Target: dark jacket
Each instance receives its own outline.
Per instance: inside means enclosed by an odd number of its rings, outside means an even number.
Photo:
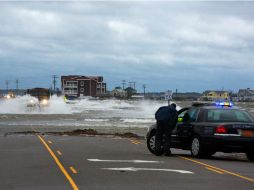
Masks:
[[[177,113],[176,109],[172,106],[162,106],[164,107],[160,107],[155,114],[155,118],[157,121],[166,123],[174,127],[176,125],[177,121]]]

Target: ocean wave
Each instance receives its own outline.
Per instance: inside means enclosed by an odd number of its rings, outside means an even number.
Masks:
[[[108,119],[84,119],[84,121],[91,122],[106,122],[110,120]]]
[[[122,122],[127,123],[151,123],[155,121],[154,119],[120,119]]]

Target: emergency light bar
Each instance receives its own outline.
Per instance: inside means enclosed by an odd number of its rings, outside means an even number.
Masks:
[[[231,102],[215,102],[216,106],[221,106],[224,107],[222,106],[227,107],[233,107],[233,103]]]

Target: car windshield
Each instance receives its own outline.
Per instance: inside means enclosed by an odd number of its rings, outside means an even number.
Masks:
[[[254,122],[254,120],[252,116],[245,111],[241,110],[223,109],[210,109],[212,110],[208,110],[207,115],[207,121],[212,122]]]

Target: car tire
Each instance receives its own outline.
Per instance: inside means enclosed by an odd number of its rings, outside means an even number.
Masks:
[[[212,155],[216,153],[216,150],[206,147],[203,145],[199,137],[198,136],[194,136],[192,139],[191,144],[191,153],[193,157],[200,158],[208,158],[212,156]]]
[[[210,157],[211,155],[215,153],[214,151],[207,149],[206,151],[205,148],[200,139],[198,136],[194,136],[192,139],[191,144],[191,154],[193,157],[200,158]]]
[[[159,156],[163,154],[163,149],[162,149],[158,151],[156,150],[155,145],[155,136],[156,132],[154,129],[149,135],[147,138],[147,147],[148,149],[151,153],[156,155]]]
[[[254,151],[250,151],[246,153],[246,155],[249,160],[250,161],[254,162]]]

